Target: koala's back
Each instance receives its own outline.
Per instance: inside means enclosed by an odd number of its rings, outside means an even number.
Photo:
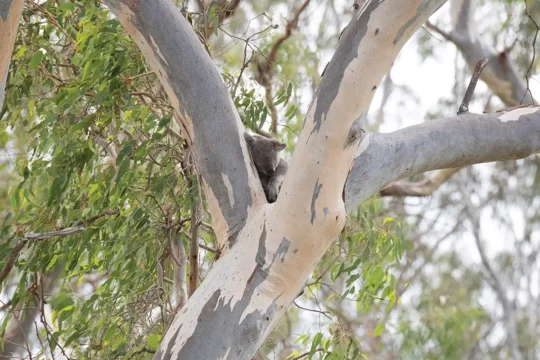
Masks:
[[[257,135],[252,135],[245,133],[245,137],[251,157],[254,163],[267,198],[268,202],[275,202],[285,174],[288,166],[286,162],[279,157],[279,152],[284,149],[286,145],[276,140]]]

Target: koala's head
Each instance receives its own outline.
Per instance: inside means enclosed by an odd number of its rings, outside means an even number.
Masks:
[[[245,139],[248,145],[253,160],[258,172],[271,177],[279,163],[279,157],[278,153],[286,147],[287,145],[276,140],[257,135],[251,135],[247,133],[244,133]]]

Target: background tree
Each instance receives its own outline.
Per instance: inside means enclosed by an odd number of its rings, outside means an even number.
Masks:
[[[199,284],[212,284],[211,267],[255,262],[247,257],[231,260],[243,245],[268,251],[262,267],[272,277],[269,258],[287,261],[296,243],[271,251],[271,219],[267,223],[267,238],[261,243],[260,233],[242,238],[248,213],[261,220],[272,211],[241,210],[248,198],[243,176],[232,172],[230,163],[246,168],[252,199],[261,199],[259,188],[245,161],[246,153],[240,142],[241,126],[230,107],[229,93],[245,125],[259,132],[274,131],[294,149],[305,112],[312,127],[307,105],[338,39],[344,17],[359,13],[361,5],[308,1],[288,9],[270,2],[176,3],[192,25],[197,37],[165,1],[153,3],[152,15],[144,5],[110,3],[118,15],[135,10],[136,29],[119,16],[149,61],[150,69],[133,42],[99,2],[26,2],[13,54],[2,116],[2,145],[5,149],[2,242],[3,357],[18,352],[22,357],[117,358],[151,358],[173,318],[186,320],[180,310]],[[360,356],[428,358],[495,357],[534,358],[538,356],[537,283],[537,157],[462,170],[444,170],[391,184],[380,193],[392,199],[374,198],[355,208],[389,181],[426,170],[525,155],[538,151],[538,111],[520,108],[514,113],[444,119],[388,135],[366,135],[344,190],[350,220],[313,270],[302,293],[260,350],[258,357],[291,358],[356,358]],[[482,74],[489,88],[480,88],[475,97],[489,109],[500,109],[511,97],[533,102],[531,81],[538,62],[534,55],[538,4],[500,1],[483,4],[478,11],[509,13],[501,32],[500,23],[487,21],[481,34],[498,33],[492,44],[503,49],[515,76],[509,79],[489,66]],[[472,24],[469,1],[453,3],[454,25],[432,19],[430,33],[420,31],[419,53],[434,56],[443,45],[435,34],[458,34],[463,29],[458,20]],[[380,97],[381,111],[367,118],[364,128],[385,128],[392,109],[408,106],[391,101],[397,98],[414,99],[409,88],[392,82],[400,73],[398,59]],[[456,55],[455,85],[451,96],[430,112],[434,119],[456,112],[469,76]],[[352,45],[351,31],[367,20],[356,16],[339,40],[338,52],[360,51],[359,75],[376,53],[365,55],[362,50],[370,41]],[[216,155],[230,160],[221,164],[199,157],[207,151],[205,147],[219,134],[218,148],[236,149]],[[477,62],[462,49],[485,49],[488,41],[468,30],[470,47],[456,44],[471,67]],[[369,2],[363,14],[376,24],[382,37],[391,28],[377,17],[377,2]],[[336,61],[326,67],[319,96],[336,84]],[[491,255],[486,249],[502,241],[485,228],[497,228],[509,240],[507,247]],[[352,87],[364,105],[368,104],[373,88],[362,83]],[[174,54],[168,45],[190,40],[195,53]],[[429,148],[423,138],[436,135],[442,128],[446,137]],[[13,1],[2,2],[2,20],[17,18],[17,11],[5,11]],[[456,145],[453,134],[459,135],[462,162],[451,162]],[[218,88],[221,81],[204,51],[210,52],[228,89]],[[202,336],[212,351],[224,351],[209,333]],[[301,237],[314,242],[308,227],[295,223]],[[302,216],[327,214],[317,203]],[[424,159],[446,145],[449,150],[434,161]],[[523,115],[519,121],[500,123],[499,116]],[[386,72],[381,64],[370,67],[372,77]],[[200,321],[216,330],[219,323],[203,316]],[[250,352],[265,337],[257,329]],[[472,249],[480,253],[477,265],[467,258]],[[397,142],[405,145],[395,156],[391,146]],[[435,194],[431,200],[400,198]],[[505,82],[513,84],[504,94],[497,89]],[[184,63],[198,59],[197,72]],[[203,78],[189,88],[190,75]],[[162,354],[166,357],[171,349],[164,340]],[[326,17],[315,30],[314,17]],[[317,190],[320,202],[329,187]],[[528,130],[513,137],[509,129]],[[322,127],[335,121],[329,113]],[[342,112],[341,122],[355,119]],[[411,163],[411,148],[420,163]],[[217,101],[224,110],[208,108]],[[255,200],[253,208],[269,209]],[[207,190],[200,191],[198,173]],[[232,284],[242,284],[242,272]],[[313,186],[304,195],[311,201]],[[160,5],[167,9],[158,17]],[[279,199],[296,198],[289,193]]]

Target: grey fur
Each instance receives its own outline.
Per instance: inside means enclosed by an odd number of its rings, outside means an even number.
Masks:
[[[257,135],[251,135],[245,132],[244,135],[252,159],[254,163],[267,199],[269,203],[275,202],[288,167],[288,163],[279,157],[279,152],[285,148],[287,145],[276,140]]]

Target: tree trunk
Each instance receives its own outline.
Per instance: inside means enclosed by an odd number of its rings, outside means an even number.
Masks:
[[[485,115],[465,115],[408,128],[391,134],[367,134],[361,127],[375,90],[405,42],[445,0],[372,0],[356,6],[350,23],[343,33],[335,54],[327,69],[308,113],[277,202],[268,204],[249,158],[239,117],[215,66],[188,24],[169,0],[108,0],[108,4],[138,45],[163,84],[194,154],[197,169],[207,196],[222,255],[203,282],[174,320],[155,355],[154,359],[250,359],[298,294],[315,265],[344,226],[347,210],[351,210],[392,181],[424,171],[508,158],[518,158],[540,151],[540,112],[538,108],[518,109],[508,113]]]
[[[2,108],[5,95],[5,89],[11,56],[15,41],[19,20],[21,16],[24,3],[24,0],[0,0],[0,111]]]

